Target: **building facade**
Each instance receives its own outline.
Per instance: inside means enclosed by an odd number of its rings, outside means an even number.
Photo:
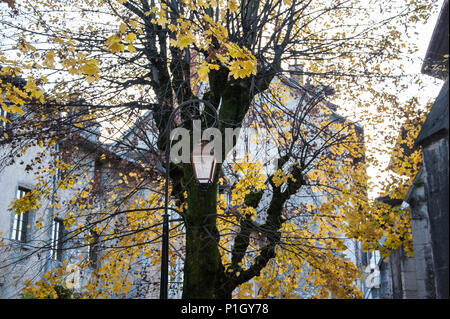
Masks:
[[[421,299],[447,299],[449,288],[448,264],[449,232],[449,198],[449,180],[448,165],[449,161],[448,144],[449,106],[448,83],[449,31],[449,13],[448,0],[444,0],[441,9],[422,67],[422,73],[444,81],[441,89],[414,143],[414,148],[422,148],[422,165],[403,200],[392,199],[388,196],[377,199],[393,207],[408,207],[411,215],[411,222],[413,245],[413,256],[408,256],[402,247],[392,251],[388,259],[380,259],[379,267],[380,271],[380,284],[378,288],[372,289],[366,298]]]
[[[414,144],[422,148],[422,167],[415,179],[405,199],[410,206],[412,221],[414,250],[416,265],[417,293],[419,298],[430,298],[447,299],[449,295],[449,181],[449,162],[448,139],[449,117],[449,90],[448,86],[449,50],[449,13],[448,0],[444,0],[432,37],[430,41],[422,69],[422,73],[445,81],[427,117]]]
[[[114,145],[107,145],[99,141],[99,126],[94,122],[88,122],[79,130],[72,128],[69,134],[51,146],[35,145],[32,138],[22,144],[6,143],[0,145],[0,237],[0,297],[5,298],[17,298],[24,297],[22,291],[27,281],[34,282],[42,278],[45,273],[61,268],[66,273],[61,284],[76,292],[91,280],[92,275],[102,264],[101,257],[107,250],[104,245],[107,234],[100,231],[106,223],[94,221],[90,225],[88,221],[94,218],[110,205],[120,211],[120,207],[146,197],[151,193],[151,185],[140,185],[132,181],[122,191],[134,190],[132,194],[126,197],[126,203],[116,204],[107,198],[128,172],[132,176],[145,171],[132,158],[118,152]],[[110,298],[137,297],[157,297],[159,278],[158,266],[139,256],[123,276],[133,284],[128,295],[110,293]],[[12,204],[15,200],[29,196],[35,189],[41,189],[45,183],[48,192],[39,205],[21,213]],[[110,219],[107,223],[116,224],[126,227],[127,219],[119,214],[117,218]],[[71,214],[79,217],[79,222],[83,221],[86,225],[85,229],[79,225],[70,223]],[[5,126],[1,130],[9,130],[9,136],[14,136],[14,128]],[[160,250],[158,244],[148,246],[155,252]],[[85,206],[93,208],[85,213]],[[146,171],[147,176],[154,173]]]

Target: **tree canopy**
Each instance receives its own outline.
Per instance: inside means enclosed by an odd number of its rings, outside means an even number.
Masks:
[[[48,207],[58,212],[68,233],[67,251],[91,245],[100,236],[101,255],[91,278],[81,290],[81,297],[105,297],[127,293],[133,288],[131,270],[140,269],[141,258],[159,265],[165,169],[169,169],[172,215],[170,260],[174,278],[183,271],[183,298],[296,297],[301,287],[307,297],[360,298],[356,280],[361,276],[356,266],[345,257],[347,239],[362,241],[365,249],[377,249],[386,237],[386,253],[408,240],[408,221],[369,199],[367,165],[376,163],[374,157],[367,154],[364,144],[368,138],[362,127],[388,127],[383,133],[387,144],[393,144],[401,124],[410,125],[426,107],[413,99],[401,103],[398,97],[412,81],[418,81],[403,62],[418,49],[408,40],[414,26],[427,20],[437,4],[432,1],[410,1],[218,0],[118,0],[3,1],[1,7],[0,106],[11,116],[0,120],[8,123],[0,142],[9,151],[2,157],[2,165],[18,162],[27,149],[38,147],[41,151],[27,164],[30,171],[38,171],[36,188],[10,206],[17,213]],[[192,119],[199,119],[204,127],[215,126],[220,132],[241,127],[276,132],[269,145],[279,166],[273,171],[255,155],[217,163],[213,184],[205,189],[196,183],[191,163],[164,165],[169,128],[182,127],[193,133]],[[45,274],[41,281],[31,282],[25,293],[41,297],[53,295],[68,274],[64,267]],[[414,152],[398,174],[412,178],[420,160]],[[213,123],[205,115],[207,102],[216,110],[218,120]],[[35,243],[33,253],[49,249],[49,245]],[[223,150],[223,154],[231,154],[238,140]],[[95,158],[94,171],[104,171],[103,175],[93,175],[91,157]],[[390,184],[405,187],[404,177]],[[39,217],[35,218],[38,230],[45,226]],[[181,104],[185,112],[171,116]],[[352,116],[348,118],[338,115],[341,111]],[[56,185],[50,180],[58,174]],[[227,190],[218,196],[218,188]],[[390,125],[382,122],[391,117]],[[175,267],[179,260],[183,269]]]

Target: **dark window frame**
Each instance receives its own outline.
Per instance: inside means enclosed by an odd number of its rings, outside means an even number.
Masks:
[[[0,107],[0,116],[1,116],[9,120],[9,116],[8,115],[9,113],[5,111],[1,108],[1,105]],[[4,120],[0,120],[0,129],[5,130],[8,128],[8,123],[3,121]]]
[[[63,219],[56,217],[54,217],[52,221],[51,236],[51,256],[52,260],[54,260],[62,262],[63,256],[63,247],[65,234],[65,230],[64,226]]]
[[[88,254],[90,266],[95,269],[95,267],[96,269],[98,264],[99,246],[99,242],[100,236],[94,231],[90,231],[91,235],[93,236],[93,240],[92,241],[89,245],[89,249]]]
[[[31,225],[30,215],[30,211],[27,211],[23,213],[18,213],[14,212],[13,224],[12,229],[11,235],[11,239],[21,243],[25,243],[29,242],[30,238],[29,237]],[[16,193],[16,199],[19,199],[32,190],[26,187],[18,186]]]

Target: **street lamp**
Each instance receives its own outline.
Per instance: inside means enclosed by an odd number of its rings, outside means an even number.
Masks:
[[[218,118],[216,108],[210,102],[200,99],[196,99],[183,102],[171,112],[167,124],[166,130],[162,135],[166,134],[165,155],[166,164],[165,169],[165,209],[163,217],[162,251],[161,268],[160,299],[168,299],[168,294],[169,244],[169,214],[168,214],[170,170],[170,152],[171,140],[170,135],[172,128],[172,124],[176,115],[182,110],[185,116],[180,116],[185,120],[193,120],[194,118],[203,117],[205,123],[210,123],[210,127],[215,127]],[[215,157],[213,147],[208,145],[208,141],[202,141],[199,145],[195,145],[191,157],[191,162],[194,168],[195,177],[199,183],[206,185],[212,182],[214,176],[215,166]],[[204,110],[201,113],[197,105],[202,102],[205,106]],[[213,117],[213,121],[207,117]]]
[[[191,154],[191,164],[192,162],[195,177],[198,183],[203,184],[210,184],[213,182],[215,170],[216,162],[213,144],[206,140],[202,140],[201,142],[193,147],[193,151]]]

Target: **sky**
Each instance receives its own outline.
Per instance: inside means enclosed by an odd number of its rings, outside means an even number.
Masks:
[[[416,42],[418,46],[418,50],[416,54],[416,61],[421,63],[415,63],[411,65],[412,70],[410,71],[413,73],[421,73],[422,62],[426,54],[428,47],[430,41],[440,12],[443,1],[439,2],[439,7],[429,19],[427,23],[417,28],[417,32],[419,33],[418,38]],[[412,94],[422,96],[424,99],[429,97],[433,99],[437,96],[442,85],[443,81],[434,79],[430,76],[423,74],[421,78],[427,82],[427,86],[425,92],[415,92]],[[368,172],[370,176],[375,176],[378,172],[377,168],[369,168]],[[372,198],[380,195],[380,189],[376,188],[372,191],[371,196]],[[384,165],[388,165],[389,159],[387,155],[383,156]],[[405,96],[410,96],[411,92],[405,92]],[[376,183],[376,179],[373,181]]]

